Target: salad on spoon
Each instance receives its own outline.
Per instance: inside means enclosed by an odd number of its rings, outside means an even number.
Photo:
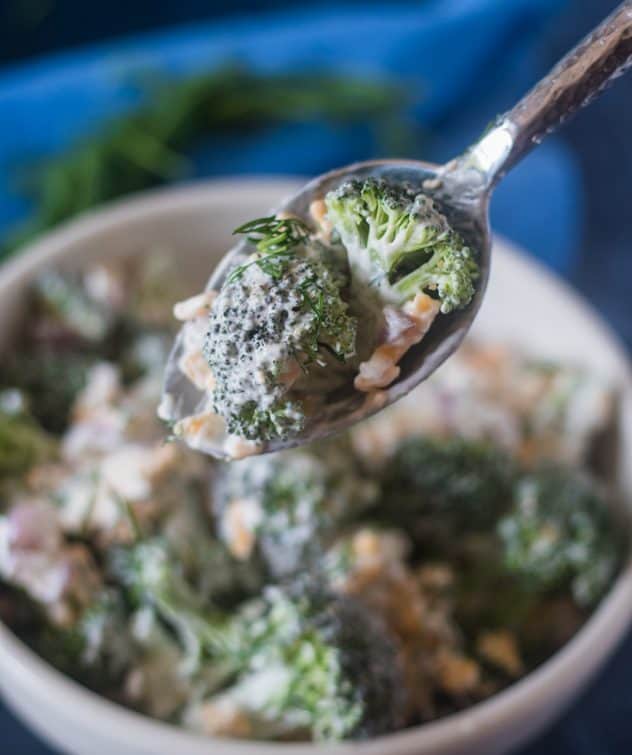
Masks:
[[[176,305],[175,316],[183,323],[167,365],[159,414],[189,446],[220,458],[233,459],[299,445],[339,432],[399,399],[428,376],[460,345],[480,306],[489,275],[491,240],[488,208],[493,189],[509,169],[576,110],[588,102],[632,63],[632,0],[627,0],[571,52],[532,90],[462,155],[442,166],[417,161],[381,160],[350,165],[314,179],[273,213],[241,225],[234,233],[244,236],[214,271],[204,292]]]

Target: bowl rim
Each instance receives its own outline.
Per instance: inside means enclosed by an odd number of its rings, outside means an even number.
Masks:
[[[632,554],[625,563],[612,586],[587,620],[566,644],[526,676],[485,700],[436,720],[366,741],[336,744],[336,751],[380,755],[386,751],[412,752],[414,747],[437,748],[466,744],[474,734],[490,730],[502,720],[516,717],[522,720],[541,707],[544,699],[555,699],[555,691],[581,672],[577,685],[592,676],[622,639],[632,620]],[[131,710],[88,689],[56,669],[33,651],[5,625],[0,622],[0,655],[9,656],[13,665],[10,671],[32,690],[44,690],[47,697],[58,696],[69,709],[91,718],[90,727],[110,738],[114,726],[120,726],[128,743],[138,743],[138,747],[159,735],[159,752],[170,746],[201,753],[216,741],[227,755],[270,755],[282,751],[290,755],[312,755],[323,748],[317,743],[274,743],[205,736]],[[9,288],[42,267],[42,263],[63,260],[67,246],[87,241],[116,227],[130,223],[147,222],[154,216],[184,212],[222,202],[227,194],[237,191],[256,199],[267,192],[293,191],[301,178],[294,176],[256,176],[213,179],[153,190],[112,202],[62,225],[30,244],[0,269],[0,290]],[[568,285],[536,260],[527,256],[509,241],[496,238],[496,246],[517,264],[527,265],[555,283],[583,314],[595,323],[621,367],[625,393],[632,392],[632,373],[626,349],[598,312]],[[598,640],[604,647],[596,655],[593,651]]]

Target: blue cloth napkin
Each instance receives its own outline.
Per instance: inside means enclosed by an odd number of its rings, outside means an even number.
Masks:
[[[104,119],[131,106],[137,95],[128,84],[133,75],[149,69],[185,74],[207,70],[228,60],[242,61],[258,70],[321,69],[394,78],[407,84],[418,100],[410,115],[429,128],[433,135],[414,154],[439,161],[454,155],[476,137],[492,117],[512,104],[542,73],[533,45],[544,23],[563,5],[563,0],[429,0],[423,1],[344,6],[324,4],[192,26],[46,59],[0,75],[0,233],[28,209],[12,185],[16,165],[30,157],[51,154]],[[512,173],[499,190],[491,211],[496,229],[519,242],[557,269],[564,271],[571,265],[580,229],[582,193],[573,158],[559,141],[549,140]],[[313,123],[286,127],[269,133],[225,141],[200,153],[196,166],[197,175],[285,172],[313,174],[349,161],[377,156],[367,130],[356,127],[333,128]]]

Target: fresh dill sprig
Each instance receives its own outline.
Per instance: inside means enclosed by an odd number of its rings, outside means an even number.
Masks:
[[[231,283],[240,278],[248,267],[256,265],[272,278],[278,280],[283,274],[285,266],[284,262],[294,253],[295,249],[309,237],[310,231],[306,224],[297,218],[279,218],[275,216],[269,216],[250,221],[235,229],[233,234],[245,234],[249,242],[255,246],[258,256],[234,269],[227,278],[227,282]]]
[[[234,65],[189,78],[163,80],[157,87],[152,80],[141,86],[142,101],[137,107],[102,124],[97,130],[83,135],[62,152],[34,163],[31,155],[25,157],[25,164],[14,177],[15,188],[33,203],[33,212],[22,225],[15,229],[0,247],[0,252],[10,252],[36,235],[92,207],[121,196],[192,175],[193,163],[186,155],[206,141],[224,134],[251,133],[278,124],[319,120],[333,123],[358,122],[375,124],[378,135],[382,124],[400,122],[407,99],[403,90],[391,83],[349,76],[315,73],[256,73]]]
[[[319,341],[320,333],[324,324],[325,314],[324,307],[325,309],[324,293],[316,278],[312,277],[305,281],[298,287],[305,307],[310,310],[314,315],[316,324],[311,342],[306,346],[307,364],[317,361],[321,346]]]
[[[252,220],[235,229],[233,234],[245,234],[249,242],[254,245],[257,251],[255,256],[247,262],[235,268],[227,277],[227,283],[231,283],[239,279],[249,267],[256,265],[272,278],[278,280],[286,273],[286,261],[295,253],[297,247],[306,241],[310,235],[310,228],[299,218],[280,218],[273,215]],[[310,276],[299,284],[297,288],[304,309],[313,313],[315,322],[312,339],[303,348],[304,359],[294,356],[304,372],[311,363],[318,362],[323,347],[339,361],[344,362],[344,355],[337,353],[331,346],[320,343],[320,333],[327,325],[326,292],[315,276]]]
[[[298,360],[302,369],[319,360],[320,353],[325,350],[341,363],[345,363],[345,356],[337,351],[330,345],[320,340],[321,332],[328,327],[335,326],[336,319],[328,318],[328,309],[326,305],[326,293],[316,277],[310,277],[297,287],[303,302],[303,306],[314,314],[315,322],[315,328],[311,342],[303,348],[307,359],[302,363]]]

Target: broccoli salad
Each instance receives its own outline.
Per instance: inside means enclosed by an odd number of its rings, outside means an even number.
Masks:
[[[230,462],[213,461],[165,438],[156,414],[163,364],[171,337],[170,305],[182,295],[179,275],[156,249],[144,261],[100,264],[78,274],[47,273],[35,283],[19,345],[0,366],[0,485],[0,618],[37,652],[72,678],[112,700],[146,714],[212,736],[274,740],[333,741],[371,737],[435,719],[483,700],[528,673],[565,643],[585,621],[615,578],[624,546],[610,506],[606,471],[598,452],[615,412],[613,392],[604,381],[573,366],[538,362],[508,348],[471,343],[409,397],[331,442]],[[320,341],[340,356],[350,345],[333,327],[339,320],[322,318]],[[234,278],[238,286],[270,285],[257,261]],[[320,268],[321,260],[288,258],[290,274]],[[341,305],[335,316],[347,324],[352,315]],[[334,292],[338,277],[323,277]],[[283,318],[269,327],[285,328]],[[227,303],[234,293],[219,293]]]
[[[423,339],[436,318],[470,305],[480,271],[473,252],[429,197],[409,186],[370,178],[348,181],[311,204],[309,222],[284,214],[257,219],[235,230],[245,235],[253,251],[244,263],[230,270],[219,291],[209,290],[176,305],[175,316],[183,321],[181,354],[177,367],[202,396],[194,412],[176,423],[173,432],[195,448],[210,438],[227,458],[240,458],[262,452],[270,441],[293,439],[318,422],[320,411],[329,397],[346,388],[365,396],[367,406],[379,407],[383,392],[400,374],[399,363],[408,350]]]

